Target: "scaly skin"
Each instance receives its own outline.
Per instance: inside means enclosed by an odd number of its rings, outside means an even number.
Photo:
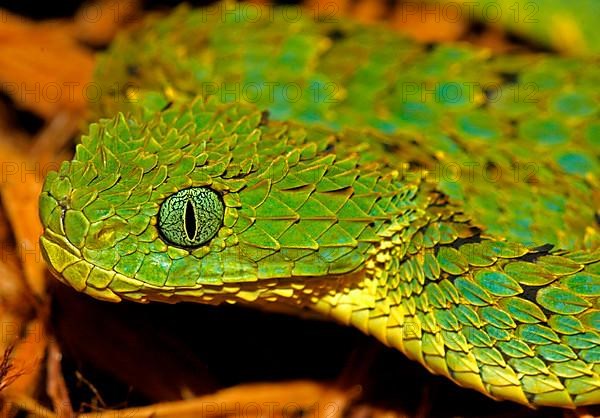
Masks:
[[[492,56],[490,51],[459,45],[441,45],[431,51],[381,28],[368,28],[345,21],[316,24],[309,13],[292,25],[293,12],[263,13],[259,23],[248,21],[250,11],[239,7],[237,16],[224,7],[214,12],[179,10],[169,17],[147,22],[144,28],[117,39],[108,54],[101,56],[96,75],[104,98],[95,105],[97,115],[110,116],[127,107],[127,97],[133,98],[147,90],[162,91],[168,98],[211,94],[224,101],[247,100],[270,113],[272,120],[292,119],[336,129],[369,126],[392,136],[382,140],[386,145],[386,152],[395,152],[399,161],[410,162],[415,169],[429,170],[430,177],[482,227],[491,234],[529,245],[551,243],[565,249],[597,246],[599,228],[595,218],[600,202],[599,183],[600,163],[600,122],[597,117],[600,106],[598,59],[587,60],[544,55]]]
[[[305,18],[293,24],[271,15],[258,23],[222,22],[219,16],[181,8],[170,17],[154,21],[117,41],[98,66],[98,81],[107,89],[119,83],[113,98],[103,98],[95,112],[113,117],[91,125],[73,159],[47,178],[40,200],[40,214],[45,230],[40,242],[51,269],[62,281],[96,298],[118,300],[249,304],[264,307],[285,306],[312,310],[363,330],[422,364],[429,370],[498,399],[508,399],[525,404],[570,407],[600,403],[600,312],[600,253],[597,249],[598,149],[598,72],[595,62],[537,55],[491,57],[489,52],[464,46],[441,46],[430,51],[378,28],[364,28],[349,22],[317,23]],[[210,188],[220,195],[225,212],[215,237],[195,248],[170,243],[159,229],[161,204],[176,192],[192,187]],[[279,87],[254,104],[219,104],[220,93],[206,102],[202,96],[209,81],[220,90],[224,82],[297,84],[304,95],[296,101],[283,98]],[[490,92],[476,85],[470,97],[451,103],[438,93],[451,82],[515,82],[536,81],[538,100],[490,100]],[[427,171],[452,163],[481,165],[459,181],[430,175]],[[535,175],[525,178],[505,175],[514,163],[534,163]],[[423,99],[407,96],[406,85],[439,92]],[[505,174],[495,182],[488,180],[493,169]],[[191,222],[182,215],[182,232]],[[334,86],[334,96],[328,97],[326,86]]]

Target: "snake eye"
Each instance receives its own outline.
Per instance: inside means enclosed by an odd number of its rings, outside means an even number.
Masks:
[[[204,187],[198,187],[181,190],[166,198],[161,205],[158,217],[158,230],[167,242],[182,247],[197,247],[203,245],[215,236],[222,224],[224,213],[224,204],[219,194],[210,188]]]

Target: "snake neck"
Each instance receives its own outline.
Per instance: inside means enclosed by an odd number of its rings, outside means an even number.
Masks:
[[[597,403],[600,399],[598,368],[591,360],[600,342],[597,327],[597,290],[586,288],[584,284],[598,269],[598,256],[580,253],[548,253],[548,246],[532,249],[487,238],[469,224],[461,213],[455,213],[433,201],[424,216],[381,242],[361,272],[353,274],[352,279],[337,278],[335,291],[311,298],[310,307],[345,324],[354,326],[421,363],[433,373],[445,376],[462,386],[473,388],[493,398],[508,399],[530,406],[541,405],[572,406]]]

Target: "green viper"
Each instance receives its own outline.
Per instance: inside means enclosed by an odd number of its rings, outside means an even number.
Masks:
[[[600,403],[600,263],[598,214],[600,162],[600,71],[596,57],[571,58],[546,53],[499,55],[464,44],[421,46],[382,28],[362,26],[336,17],[318,19],[303,9],[264,9],[258,14],[243,5],[222,4],[216,10],[179,8],[171,16],[148,19],[137,29],[121,36],[99,60],[96,79],[103,96],[94,107],[98,120],[82,138],[73,160],[48,176],[40,198],[40,215],[45,228],[41,243],[44,255],[55,275],[79,291],[107,301],[241,303],[272,309],[308,309],[362,330],[424,365],[427,369],[494,398],[527,404],[567,407]]]

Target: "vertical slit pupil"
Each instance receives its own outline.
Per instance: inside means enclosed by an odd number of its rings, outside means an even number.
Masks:
[[[196,219],[195,214],[194,207],[190,200],[188,200],[186,205],[185,216],[185,228],[187,236],[190,240],[194,240],[196,233]]]

